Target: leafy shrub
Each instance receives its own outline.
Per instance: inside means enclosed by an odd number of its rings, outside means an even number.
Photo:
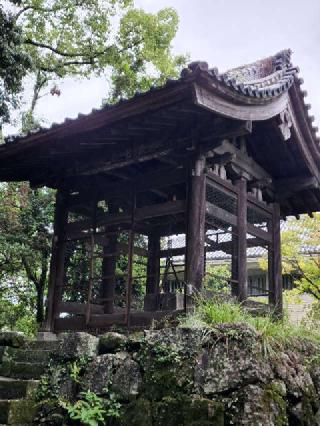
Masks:
[[[104,424],[106,412],[104,408],[103,400],[94,393],[89,390],[86,392],[82,392],[80,395],[84,398],[77,401],[73,404],[69,402],[64,401],[60,401],[60,405],[68,412],[70,419],[75,420],[79,420],[82,424],[90,426],[99,426],[99,424]]]

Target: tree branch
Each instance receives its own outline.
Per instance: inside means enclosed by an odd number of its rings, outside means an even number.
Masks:
[[[58,8],[43,8],[29,5],[27,6],[26,6],[17,12],[17,13],[14,18],[15,21],[17,21],[22,14],[29,10],[33,10],[41,12],[45,12],[50,13],[55,12],[60,9]]]
[[[33,46],[49,50],[56,54],[60,56],[69,57],[78,57],[85,56],[81,53],[71,53],[65,52],[51,46],[44,43],[42,43],[29,39],[27,39],[23,41],[26,44],[33,45]]]
[[[26,44],[33,45],[33,46],[49,50],[54,53],[60,56],[71,58],[83,57],[88,56],[81,52],[79,53],[74,53],[63,51],[59,49],[44,43],[42,43],[29,39],[24,40],[25,45]],[[112,47],[113,46],[109,46],[104,49],[104,50],[100,51],[92,52],[89,57],[94,58],[103,55],[109,51]]]

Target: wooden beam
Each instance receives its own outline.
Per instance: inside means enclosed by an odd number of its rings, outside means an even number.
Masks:
[[[206,213],[211,216],[212,216],[222,222],[228,224],[232,226],[237,226],[237,216],[230,213],[223,209],[218,207],[213,204],[206,202]],[[252,235],[265,242],[271,242],[272,237],[270,233],[265,231],[260,228],[253,225],[247,222],[247,231]]]
[[[244,121],[232,120],[220,117],[217,117],[214,121],[212,126],[209,127],[209,131],[206,132],[209,134],[200,138],[201,145],[205,144],[206,147],[210,146],[210,141],[218,140],[222,140],[228,138],[232,139],[236,137],[248,135],[252,132],[252,121]]]
[[[231,225],[236,226],[237,224],[237,218],[236,216],[217,206],[208,202],[206,202],[206,213],[210,216],[212,216],[222,222]]]
[[[165,216],[178,214],[179,213],[184,213],[186,204],[184,200],[180,200],[176,201],[173,201],[146,206],[136,209],[135,220],[136,222],[140,222],[148,219]],[[103,215],[98,216],[96,221],[97,227],[105,226],[118,225],[130,223],[131,219],[131,214],[127,213],[111,214],[108,213]],[[76,222],[69,223],[67,227],[67,234],[71,233],[90,229],[92,224],[90,220],[85,220]]]
[[[186,173],[184,169],[174,169],[170,168],[168,169],[161,169],[155,172],[146,173],[142,176],[136,178],[136,188],[137,193],[160,189],[186,182]],[[103,200],[108,200],[118,196],[129,197],[130,195],[130,188],[127,183],[119,182],[121,183],[104,184],[100,190],[99,190],[97,195],[98,201]],[[87,204],[91,197],[89,188],[87,188],[77,195],[71,196],[70,203],[70,207],[83,204],[83,203]]]
[[[263,190],[262,189],[272,186],[272,179],[270,178],[264,178],[262,179],[255,179],[249,182],[248,183],[248,191],[250,191],[255,188]]]
[[[64,176],[65,178],[75,176],[87,176],[109,172],[113,170],[153,160],[157,160],[169,156],[176,150],[178,146],[182,147],[191,139],[191,135],[181,136],[177,136],[172,132],[167,132],[167,135],[163,136],[160,140],[151,140],[149,143],[142,146],[138,144],[130,144],[126,150],[123,146],[119,151],[114,151],[114,155],[105,155],[101,154],[98,161],[96,159],[91,162],[82,162],[82,166],[75,170],[65,171]],[[123,150],[127,151],[127,155],[123,156]]]
[[[231,164],[233,164],[242,171],[247,173],[253,178],[257,180],[268,179],[272,180],[272,177],[251,157],[244,153],[229,141],[225,139],[222,144],[218,147],[214,149],[214,152],[221,155],[226,153],[235,154],[235,160],[231,160]]]
[[[233,240],[227,241],[216,242],[207,237],[206,238],[206,243],[208,244],[207,248],[207,252],[222,251],[228,254],[232,254]],[[263,245],[266,245],[266,243],[257,238],[247,238],[247,247],[255,247]]]
[[[297,177],[285,178],[274,180],[275,194],[275,199],[280,201],[291,197],[294,193],[309,189],[315,189],[320,187],[320,184],[315,176],[299,176]]]
[[[270,243],[272,240],[272,233],[270,232],[264,231],[264,230],[249,223],[247,223],[247,232],[251,235],[257,238],[261,241],[265,243]]]
[[[235,161],[236,157],[236,154],[227,152],[223,154],[217,154],[211,157],[207,157],[206,160],[206,164],[208,167],[212,166],[216,164],[220,165],[224,165],[232,161]]]
[[[159,108],[168,106],[181,101],[191,100],[192,94],[192,90],[189,83],[168,87],[161,89],[147,96],[142,96],[131,100],[125,103],[120,103],[110,108],[104,108],[86,116],[84,115],[80,118],[76,120],[70,120],[60,125],[54,127],[46,132],[40,132],[29,136],[20,141],[19,144],[14,144],[1,152],[1,158],[3,159],[23,150],[26,145],[30,148],[45,141],[53,143],[60,141],[64,144],[66,137],[74,136],[110,125],[121,120],[147,112],[151,115],[154,112],[158,113]]]
[[[85,315],[86,311],[86,304],[82,303],[74,302],[59,302],[57,308],[57,313],[79,314]],[[104,313],[103,308],[103,306],[94,304],[91,304],[91,313],[94,314],[102,314]]]
[[[148,257],[148,250],[144,248],[136,246],[134,246],[134,254],[141,257]],[[117,246],[120,251],[127,254],[129,250],[129,247],[127,243],[119,242],[118,242]]]

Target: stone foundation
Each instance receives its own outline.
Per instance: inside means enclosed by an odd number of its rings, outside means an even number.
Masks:
[[[67,415],[59,406],[59,398],[74,403],[80,398],[80,392],[93,391],[109,407],[116,402],[117,409],[108,413],[105,425],[167,426],[186,425],[194,426],[199,425],[264,425],[268,426],[295,425],[320,425],[320,366],[319,347],[299,340],[289,347],[271,351],[252,328],[240,325],[222,325],[213,330],[176,328],[172,329],[153,330],[127,336],[110,332],[97,339],[85,333],[64,334],[53,363],[44,381],[46,385],[42,390],[42,401],[38,419],[40,423],[62,425]],[[79,368],[77,380],[70,374],[75,362]]]

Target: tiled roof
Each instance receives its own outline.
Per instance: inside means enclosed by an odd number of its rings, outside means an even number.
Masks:
[[[300,86],[304,81],[298,77],[299,69],[291,65],[291,49],[280,51],[280,52],[274,55],[247,65],[241,66],[220,74],[217,68],[210,68],[206,62],[199,61],[190,63],[187,68],[183,69],[179,79],[168,79],[164,85],[159,87],[151,87],[149,91],[143,93],[137,92],[131,99],[122,99],[116,104],[109,104],[105,105],[100,109],[94,109],[88,114],[80,114],[74,119],[66,118],[64,122],[59,124],[53,123],[50,128],[41,128],[24,135],[13,136],[6,138],[6,143],[14,143],[27,138],[34,134],[45,133],[55,128],[64,126],[89,115],[93,115],[116,108],[125,103],[132,102],[137,98],[142,96],[146,96],[153,91],[162,90],[167,87],[179,84],[189,79],[196,78],[199,74],[205,75],[223,87],[228,89],[232,92],[248,97],[267,100],[278,96],[283,92],[288,90],[295,81]],[[311,125],[315,117],[309,117],[310,126],[314,137],[317,138],[315,133],[319,130]],[[299,90],[302,100],[306,95],[306,91]],[[305,109],[307,110],[311,107],[305,104]]]
[[[190,70],[194,72],[199,68],[203,71],[207,71],[211,76],[215,78],[226,86],[246,96],[258,98],[271,98],[276,96],[289,89],[293,82],[299,71],[298,67],[293,67],[291,63],[291,50],[284,50],[274,55],[247,65],[245,65],[232,69],[220,74],[217,68],[209,69],[207,62],[194,62],[188,65],[188,69],[182,70],[182,75],[186,76]]]

